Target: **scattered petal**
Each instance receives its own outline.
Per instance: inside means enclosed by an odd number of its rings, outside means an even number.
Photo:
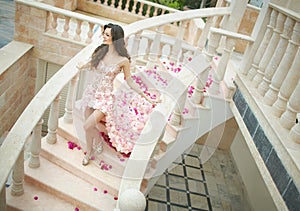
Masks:
[[[79,207],[78,209],[76,206],[75,211],[79,211]]]
[[[34,196],[34,200],[38,200],[38,196]]]
[[[114,200],[118,200],[118,197],[116,196],[115,195]]]
[[[106,190],[104,190],[103,193],[106,194],[109,192]]]
[[[95,187],[94,186],[94,191],[98,191],[99,190]]]

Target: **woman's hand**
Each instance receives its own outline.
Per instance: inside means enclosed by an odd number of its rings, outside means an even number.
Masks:
[[[156,105],[157,103],[161,103],[161,99],[157,98],[153,99],[148,96],[149,95],[144,95],[145,99],[150,103]]]

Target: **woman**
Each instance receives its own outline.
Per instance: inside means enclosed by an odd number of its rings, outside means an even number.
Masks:
[[[128,104],[121,99],[126,95],[123,93],[115,93],[113,89],[113,82],[116,76],[122,71],[123,71],[125,79],[130,88],[145,99],[140,99],[138,104],[142,107],[147,107],[146,112],[148,113],[151,111],[152,105],[156,103],[149,96],[144,94],[143,92],[132,79],[130,71],[130,57],[125,47],[124,34],[122,27],[112,24],[104,25],[103,38],[103,44],[96,48],[91,57],[91,61],[84,65],[78,65],[78,69],[89,69],[96,72],[96,77],[94,77],[94,82],[88,86],[84,92],[82,100],[81,107],[84,111],[86,120],[85,121],[84,126],[86,142],[86,154],[84,157],[82,164],[87,165],[90,159],[93,147],[93,142],[101,142],[102,138],[99,136],[99,132],[107,133],[111,141],[112,146],[116,148],[119,152],[127,154],[130,153],[139,134],[140,128],[134,131],[128,131],[130,127],[128,124],[133,119],[128,114]],[[139,120],[146,121],[146,119],[141,117]],[[127,114],[127,119],[123,116]]]

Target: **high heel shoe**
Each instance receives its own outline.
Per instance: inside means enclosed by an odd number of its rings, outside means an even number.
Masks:
[[[87,155],[85,155],[82,161],[82,165],[86,166],[87,165],[89,164],[90,157]]]

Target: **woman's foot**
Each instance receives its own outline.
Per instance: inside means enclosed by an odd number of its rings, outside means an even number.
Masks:
[[[87,155],[85,155],[83,159],[82,164],[83,165],[85,166],[89,164],[90,157]]]

